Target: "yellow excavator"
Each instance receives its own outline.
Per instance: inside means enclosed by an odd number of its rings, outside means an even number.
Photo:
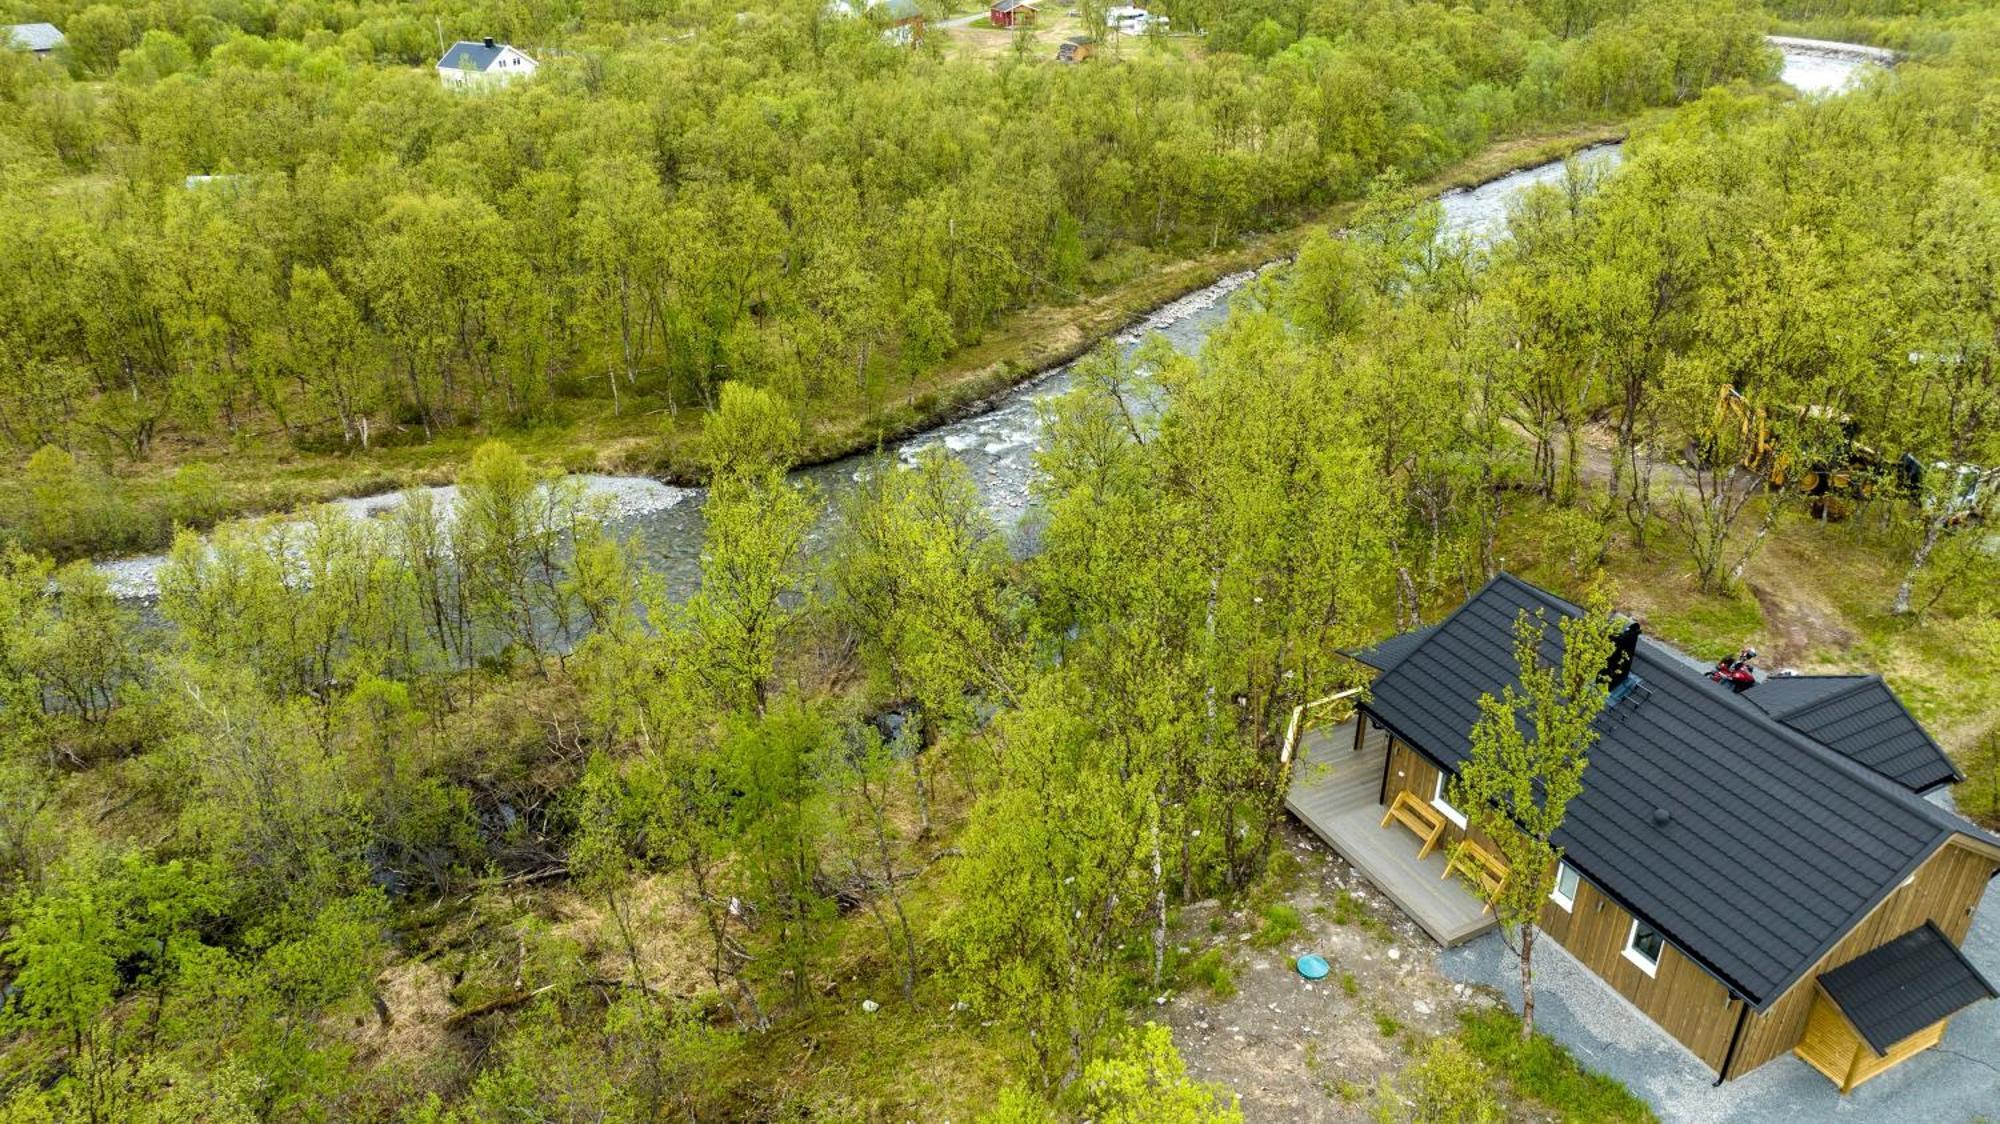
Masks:
[[[1715,420],[1716,429],[1734,428],[1740,439],[1740,462],[1745,469],[1763,476],[1771,489],[1790,489],[1813,500],[1814,514],[1837,519],[1847,515],[1851,499],[1873,496],[1881,463],[1878,451],[1858,441],[1859,425],[1849,416],[1822,405],[1780,408],[1780,421],[1788,417],[1803,427],[1830,428],[1838,434],[1838,440],[1828,454],[1803,464],[1795,451],[1784,447],[1781,426],[1774,425],[1770,409],[1750,403],[1736,388],[1726,385],[1719,390]]]

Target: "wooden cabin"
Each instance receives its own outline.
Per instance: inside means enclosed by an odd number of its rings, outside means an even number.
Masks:
[[[989,21],[992,26],[998,28],[1012,28],[1018,25],[1029,25],[1034,23],[1038,17],[1038,7],[1035,0],[993,0],[989,7]]]
[[[1098,47],[1097,39],[1088,37],[1078,36],[1065,39],[1058,47],[1057,61],[1067,63],[1078,63],[1086,61],[1095,55]]]
[[[1988,882],[2000,869],[2000,840],[1921,795],[1962,778],[1943,753],[1878,677],[1772,677],[1739,694],[1708,679],[1704,665],[1632,629],[1605,673],[1612,686],[1579,795],[1556,839],[1564,855],[1538,927],[1726,1081],[1793,1051],[1846,1091],[1943,1040],[1952,1014],[1996,990],[1960,950]],[[1449,798],[1449,775],[1468,755],[1480,696],[1516,684],[1512,626],[1520,613],[1545,615],[1544,660],[1561,659],[1560,618],[1579,614],[1577,607],[1504,573],[1441,622],[1351,654],[1378,672],[1333,768],[1380,770],[1373,811],[1387,833],[1403,835],[1396,863],[1424,862],[1471,879],[1507,876]],[[1315,824],[1332,819],[1298,785],[1287,804],[1343,854],[1358,850]],[[1402,876],[1373,860],[1348,856],[1379,885]]]

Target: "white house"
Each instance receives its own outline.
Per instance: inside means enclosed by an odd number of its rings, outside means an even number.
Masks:
[[[46,58],[55,50],[65,45],[66,39],[62,31],[49,22],[12,25],[0,27],[0,43],[19,50],[29,51],[39,58]]]
[[[1132,6],[1114,6],[1106,11],[1106,26],[1126,35],[1141,35],[1157,24],[1163,31],[1169,22],[1167,17],[1153,15],[1143,8]]]
[[[511,45],[499,44],[490,36],[479,42],[461,41],[454,43],[436,66],[442,82],[449,87],[463,87],[469,85],[497,85],[532,76],[538,68],[538,63]]]

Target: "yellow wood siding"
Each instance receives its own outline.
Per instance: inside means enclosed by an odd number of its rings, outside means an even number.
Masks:
[[[1940,1042],[1949,1020],[1941,1020],[1891,1047],[1885,1054],[1877,1055],[1822,989],[1815,985],[1805,1030],[1794,1052],[1834,1082],[1844,1095],[1864,1082],[1889,1070]]]
[[[1742,1004],[1731,999],[1725,986],[1670,944],[1663,948],[1654,975],[1650,975],[1623,955],[1632,922],[1630,914],[1585,879],[1580,881],[1571,910],[1549,900],[1543,907],[1541,929],[1713,1070],[1722,1067]]]
[[[1406,791],[1427,803],[1431,797],[1439,770],[1407,745],[1392,738],[1386,763],[1387,779],[1385,804],[1393,801],[1398,793]]]
[[[1856,1061],[1856,1052],[1863,1044],[1837,1008],[1821,994],[1813,1005],[1804,1031],[1794,1053],[1840,1086],[1845,1086]]]

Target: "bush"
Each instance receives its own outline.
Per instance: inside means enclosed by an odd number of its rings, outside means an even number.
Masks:
[[[1525,1044],[1520,1040],[1518,1019],[1505,1009],[1466,1013],[1458,1039],[1472,1055],[1508,1081],[1517,1096],[1536,1102],[1563,1120],[1581,1122],[1629,1121],[1644,1122],[1656,1119],[1648,1106],[1620,1083],[1604,1075],[1585,1070],[1566,1049],[1541,1033]]]
[[[1224,958],[1220,949],[1210,949],[1185,967],[1182,978],[1189,983],[1202,985],[1218,999],[1225,1000],[1234,996],[1237,991],[1231,970]]]
[[[1090,1119],[1104,1124],[1241,1124],[1242,1116],[1233,1096],[1220,1086],[1191,1079],[1166,1027],[1151,1023],[1129,1035],[1113,1055],[1091,1062],[1078,1085]]]
[[[1303,931],[1303,920],[1298,910],[1288,904],[1274,903],[1261,908],[1262,923],[1252,938],[1252,944],[1260,948],[1275,948]]]
[[[1376,1118],[1382,1122],[1406,1121],[1410,1124],[1495,1124],[1503,1118],[1502,1106],[1492,1091],[1492,1073],[1486,1065],[1455,1038],[1438,1038],[1428,1043],[1419,1059],[1408,1067],[1393,1084],[1385,1080],[1376,1108]]]

